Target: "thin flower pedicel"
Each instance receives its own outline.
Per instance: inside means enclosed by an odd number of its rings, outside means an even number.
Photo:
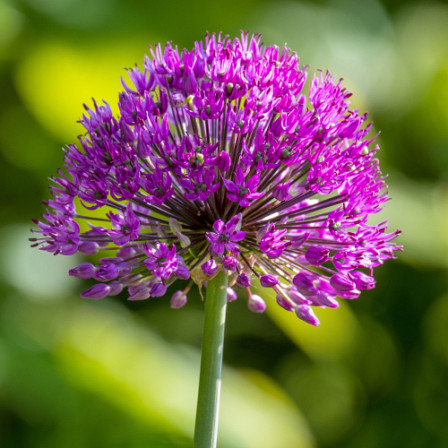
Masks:
[[[228,300],[236,299],[233,287],[247,289],[248,305],[252,311],[261,312],[266,308],[263,298],[252,293],[251,286],[257,276],[263,287],[274,290],[279,305],[312,325],[319,325],[313,307],[338,307],[337,298],[354,299],[364,290],[374,288],[373,268],[394,257],[394,251],[401,248],[391,242],[399,232],[387,233],[387,224],[369,225],[368,216],[379,211],[387,199],[387,189],[376,158],[377,147],[368,135],[371,125],[366,123],[367,116],[349,108],[349,93],[328,73],[314,74],[307,94],[303,90],[307,77],[305,68],[300,68],[296,54],[287,48],[261,45],[260,36],[242,33],[240,38],[231,39],[220,34],[208,35],[191,50],[179,50],[170,43],[152,48],[141,69],[128,70],[130,81],[124,80],[118,103],[120,113],[116,118],[107,103],[88,108],[80,121],[87,133],[79,138],[79,146],[70,145],[65,149],[64,168],[52,181],[50,188],[53,196],[43,217],[37,224],[35,245],[54,254],[105,254],[98,264],[84,263],[70,270],[69,275],[97,282],[82,293],[82,297],[97,299],[115,295],[127,288],[130,300],[143,300],[153,296],[162,296],[176,279],[193,279],[201,285],[222,270],[229,275]],[[192,280],[184,291],[176,291],[170,301],[172,308],[181,308],[186,302]]]

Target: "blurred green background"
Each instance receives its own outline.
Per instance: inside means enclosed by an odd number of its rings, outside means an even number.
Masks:
[[[0,0],[0,221],[0,446],[7,448],[84,448],[191,447],[199,366],[202,313],[201,297],[193,295],[184,310],[171,310],[165,297],[132,304],[121,297],[98,301],[83,301],[78,295],[86,285],[67,276],[67,270],[80,262],[81,258],[56,256],[27,247],[31,220],[43,212],[42,200],[48,198],[47,179],[62,164],[62,146],[75,141],[82,128],[76,122],[93,96],[115,105],[124,68],[140,64],[149,44],[170,40],[188,49],[209,30],[238,35],[240,29],[262,33],[265,44],[289,45],[311,69],[330,69],[354,94],[351,104],[369,113],[379,134],[381,169],[388,174],[391,200],[379,219],[390,219],[390,229],[402,228],[403,254],[376,270],[377,289],[364,292],[359,300],[318,314],[322,326],[313,329],[269,303],[269,313],[261,316],[249,312],[243,298],[231,304],[228,310],[219,448],[414,447],[447,448],[448,437],[448,5],[442,2],[393,0],[238,1],[48,0]]]

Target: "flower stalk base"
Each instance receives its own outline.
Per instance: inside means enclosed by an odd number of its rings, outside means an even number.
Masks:
[[[194,448],[212,448],[216,447],[218,424],[222,364],[227,297],[228,275],[221,271],[212,279],[208,282],[206,296],[200,374],[194,441]]]

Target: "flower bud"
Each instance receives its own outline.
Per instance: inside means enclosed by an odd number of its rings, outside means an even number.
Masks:
[[[297,307],[296,306],[295,311],[297,317],[305,322],[315,326],[318,326],[320,323],[318,319],[315,315],[313,311],[309,306],[305,305],[301,305]]]
[[[309,304],[310,302],[307,298],[292,285],[288,288],[289,297],[294,303],[298,305]]]
[[[283,296],[279,294],[276,296],[276,300],[278,304],[279,305],[283,308],[288,311],[293,311],[294,309],[294,305],[287,299]]]
[[[237,286],[241,288],[249,287],[251,284],[250,276],[247,274],[243,272],[237,278],[236,282],[236,286]]]
[[[360,290],[356,289],[349,291],[341,291],[336,294],[341,298],[351,300],[357,299],[359,296],[361,292]]]
[[[224,172],[228,170],[230,168],[231,164],[230,155],[226,152],[224,151],[219,154],[217,164],[218,168],[220,172]]]
[[[91,263],[85,262],[69,270],[68,273],[71,276],[78,277],[76,278],[88,279],[93,277],[95,273],[95,268]]]
[[[316,291],[314,287],[314,282],[317,278],[316,275],[305,271],[300,271],[293,279],[293,283],[299,292],[306,296],[314,295]]]
[[[261,297],[257,295],[251,294],[248,301],[248,308],[252,311],[258,313],[262,313],[266,310],[266,305],[264,301]]]
[[[314,306],[326,307],[335,308],[339,307],[339,303],[332,297],[327,293],[323,291],[320,291],[320,292],[310,298],[310,300]]]
[[[175,273],[177,277],[183,280],[186,280],[190,278],[190,272],[188,268],[183,264],[179,264],[179,265]]]
[[[355,282],[356,288],[363,290],[366,290],[371,289],[375,287],[375,279],[361,271],[352,271],[350,274],[350,278]]]
[[[201,265],[202,270],[206,275],[211,277],[212,276],[217,272],[218,268],[218,266],[215,260],[211,259]]]
[[[296,236],[292,238],[292,243],[291,247],[292,249],[296,249],[300,248],[303,244],[308,238],[310,234],[307,232],[299,236]]]
[[[120,131],[122,139],[127,142],[132,142],[135,140],[135,136],[133,131],[128,124],[127,124],[122,120],[120,120]]]
[[[107,263],[109,264],[100,265],[95,271],[95,273],[94,278],[98,281],[107,281],[111,280],[115,278],[119,275],[119,270],[116,264],[112,263]]]
[[[161,283],[155,283],[152,287],[150,291],[150,296],[155,297],[161,297],[165,295],[167,288],[167,287],[165,284]]]
[[[135,255],[136,254],[136,250],[132,247],[123,247],[119,249],[117,253],[117,256],[122,258],[123,259],[129,258]]]
[[[172,296],[170,300],[170,304],[171,308],[176,309],[182,308],[187,302],[187,296],[184,292],[179,290],[175,292]]]
[[[237,258],[236,257],[229,254],[228,254],[223,258],[222,263],[223,267],[226,269],[230,271],[235,271],[239,263]]]
[[[313,246],[309,247],[305,255],[305,257],[310,264],[315,266],[319,266],[325,262],[329,259],[329,251],[330,250]]]
[[[103,283],[99,283],[92,286],[83,292],[81,293],[81,297],[85,298],[94,299],[101,299],[109,295],[110,289],[109,285]]]
[[[330,278],[330,282],[333,287],[338,293],[340,292],[351,291],[356,289],[356,286],[354,282],[350,280],[347,276],[340,274],[335,274]]]
[[[78,247],[78,251],[85,255],[93,255],[97,253],[100,247],[96,242],[93,242],[88,241],[84,242],[81,242]]]
[[[123,286],[120,282],[116,281],[114,281],[107,284],[110,288],[109,296],[115,296],[121,293]]]
[[[150,296],[150,290],[148,286],[146,285],[138,285],[138,287],[129,287],[128,289],[130,296],[129,294],[128,300],[131,301],[136,301],[145,300],[149,298]]]
[[[340,306],[335,297],[338,293],[334,289],[328,281],[321,279],[316,283],[316,293],[309,297],[309,304],[314,306],[336,308]]]
[[[231,302],[237,300],[237,295],[234,289],[229,287],[227,289],[227,302]]]
[[[280,201],[283,201],[291,199],[291,195],[289,194],[290,182],[288,182],[277,185],[272,193],[273,197]]]
[[[260,277],[260,284],[264,287],[272,287],[278,284],[279,282],[276,276],[271,274],[267,274]]]

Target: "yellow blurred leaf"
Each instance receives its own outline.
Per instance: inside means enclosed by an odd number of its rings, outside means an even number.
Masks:
[[[392,231],[398,228],[403,232],[395,242],[404,246],[404,251],[396,256],[418,266],[427,266],[448,267],[448,259],[446,255],[448,248],[448,234],[446,225],[448,214],[448,188],[445,184],[433,185],[428,183],[418,182],[402,177],[397,173],[393,173],[394,182],[389,182],[389,190],[392,201],[388,203],[385,209],[377,216],[376,221],[389,219],[389,227]]]
[[[83,103],[92,106],[92,96],[100,104],[104,98],[111,106],[113,111],[117,113],[118,92],[123,90],[120,78],[128,79],[125,68],[133,67],[136,63],[140,66],[144,55],[147,50],[147,38],[143,38],[137,42],[122,40],[110,40],[94,43],[88,46],[76,46],[70,43],[61,41],[45,41],[38,43],[20,65],[16,75],[16,84],[24,102],[40,123],[57,138],[65,142],[74,142],[77,135],[83,133],[83,128],[76,121],[84,114]]]
[[[275,293],[268,288],[264,288],[258,285],[254,285],[251,289],[268,302],[267,307],[267,313],[289,338],[311,357],[320,357],[331,358],[343,356],[353,351],[360,333],[358,322],[349,309],[343,302],[338,309],[317,309],[316,313],[321,323],[319,327],[314,327],[299,320],[295,314],[287,311],[277,305],[275,298]]]
[[[199,358],[198,353],[168,344],[132,319],[124,308],[97,306],[85,304],[70,313],[59,328],[59,337],[55,344],[54,349],[64,373],[74,384],[98,394],[143,423],[148,420],[155,421],[175,432],[192,438],[193,433],[199,369]],[[259,372],[241,372],[224,367],[223,379],[222,403],[220,417],[220,437],[223,442],[222,446],[237,446],[243,448],[270,448],[277,445],[280,433],[282,448],[309,448],[313,446],[312,437],[305,421],[296,407],[273,381]]]

